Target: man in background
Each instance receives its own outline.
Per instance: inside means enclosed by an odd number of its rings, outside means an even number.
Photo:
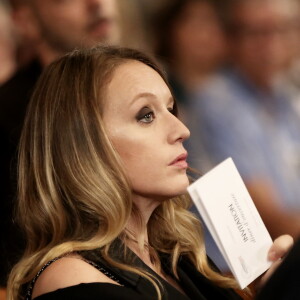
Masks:
[[[5,288],[8,274],[14,264],[18,260],[24,249],[24,240],[13,220],[13,214],[16,192],[17,168],[16,170],[17,147],[27,106],[36,82],[44,67],[65,53],[77,47],[89,47],[98,43],[119,44],[121,35],[118,16],[117,4],[115,0],[42,0],[12,0],[13,15],[20,34],[30,42],[32,48],[29,52],[34,53],[34,59],[28,64],[16,72],[13,77],[0,88],[0,136],[2,145],[0,149],[0,223],[0,227],[4,234],[0,240],[0,286]]]
[[[229,47],[230,57],[227,66],[210,79],[189,99],[187,119],[191,134],[189,141],[189,157],[191,165],[204,172],[227,158],[232,157],[272,237],[287,233],[297,238],[300,234],[300,121],[292,107],[288,94],[285,89],[276,85],[276,78],[284,71],[290,61],[292,43],[290,33],[299,21],[299,10],[297,1],[291,0],[229,0],[224,14],[226,38]],[[203,155],[199,155],[199,150],[204,148]]]

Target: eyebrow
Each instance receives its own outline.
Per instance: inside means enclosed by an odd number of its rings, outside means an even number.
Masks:
[[[137,94],[132,100],[129,104],[130,105],[131,105],[139,99],[142,98],[157,98],[155,94],[148,92],[144,92]],[[175,101],[172,95],[171,95],[168,100],[168,104],[175,104]]]

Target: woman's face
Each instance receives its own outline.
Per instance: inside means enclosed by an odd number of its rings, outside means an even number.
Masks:
[[[133,194],[154,199],[170,197],[184,193],[189,183],[186,173],[187,166],[186,159],[187,153],[182,143],[190,134],[188,129],[172,113],[174,102],[168,86],[157,72],[143,63],[133,60],[122,64],[115,71],[112,79],[108,86],[103,116],[105,126],[110,139],[121,158],[128,176],[132,184]]]

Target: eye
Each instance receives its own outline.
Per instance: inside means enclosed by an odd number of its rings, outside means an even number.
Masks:
[[[139,121],[146,123],[151,123],[153,121],[154,117],[154,116],[153,112],[151,112],[147,114]]]
[[[145,107],[141,109],[137,115],[136,118],[138,122],[147,123],[151,123],[155,118],[154,112],[149,108],[147,107]]]

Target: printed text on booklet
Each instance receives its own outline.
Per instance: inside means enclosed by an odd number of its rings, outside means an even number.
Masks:
[[[267,259],[268,251],[272,244],[272,240],[250,196],[238,171],[232,159],[228,158],[189,186],[188,190],[198,210],[211,233],[223,256],[241,288],[244,288],[269,268],[271,264]]]

